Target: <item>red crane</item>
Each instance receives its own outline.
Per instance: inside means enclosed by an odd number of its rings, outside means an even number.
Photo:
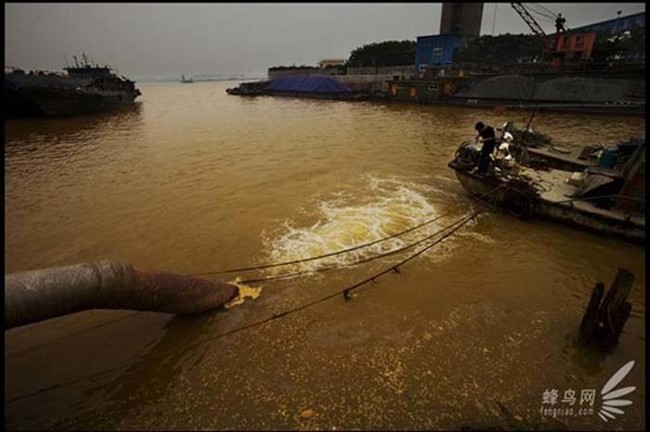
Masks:
[[[556,43],[552,45],[547,35],[538,23],[523,5],[524,4],[516,2],[518,3],[510,3],[513,8],[522,18],[533,32],[535,35],[539,37],[542,43],[544,54],[555,49],[557,45],[557,41],[558,37],[556,37]]]
[[[595,32],[581,33],[572,32],[569,36],[568,30],[565,26],[566,19],[560,14],[555,15],[555,24],[556,30],[554,39],[548,36],[522,3],[510,3],[513,8],[522,18],[527,24],[532,31],[541,41],[543,49],[543,56],[544,60],[549,60],[554,67],[562,67],[566,59],[575,64],[578,61],[584,62],[590,60],[596,36]],[[532,11],[539,14],[546,19],[553,19],[555,13],[538,4],[545,12],[536,11],[531,8]],[[561,40],[561,34],[565,35],[563,40]]]

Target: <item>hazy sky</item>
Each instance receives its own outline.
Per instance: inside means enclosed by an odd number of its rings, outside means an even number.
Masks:
[[[177,77],[181,74],[231,74],[264,77],[268,67],[278,65],[316,65],[322,58],[347,58],[352,50],[364,44],[389,40],[415,40],[417,36],[439,34],[442,3],[301,3],[233,3],[198,4],[50,3],[5,3],[5,65],[31,69],[59,70],[65,65],[64,58],[85,52],[98,63],[108,63],[123,74],[136,79]],[[620,9],[624,15],[645,11],[645,3],[540,3],[552,12],[562,13],[569,28],[614,18]],[[481,34],[493,34],[512,33],[530,33],[530,29],[508,3],[485,3]],[[551,20],[538,22],[549,34],[555,30]],[[540,10],[539,4],[524,4]]]

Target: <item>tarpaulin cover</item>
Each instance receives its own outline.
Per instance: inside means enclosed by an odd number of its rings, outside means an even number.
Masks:
[[[284,77],[279,77],[271,81],[266,88],[267,90],[305,92],[332,93],[349,93],[353,91],[350,88],[332,78],[323,76],[288,76]]]

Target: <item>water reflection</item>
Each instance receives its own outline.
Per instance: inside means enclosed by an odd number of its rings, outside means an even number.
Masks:
[[[41,119],[20,119],[5,121],[5,161],[8,172],[13,175],[14,168],[19,168],[17,174],[27,170],[33,170],[38,164],[46,165],[52,160],[67,160],[77,156],[90,157],[96,153],[110,156],[116,149],[108,147],[113,143],[133,143],[143,136],[144,130],[142,113],[143,109],[139,102],[132,106],[120,108],[117,112],[69,118]]]
[[[201,342],[219,327],[221,310],[193,317],[174,317],[168,321],[161,331],[161,336],[144,347],[144,353],[124,369],[102,384],[86,389],[72,410],[75,419],[73,423],[68,424],[69,419],[63,418],[59,420],[57,427],[71,427],[80,421],[84,424],[96,424],[101,421],[102,427],[119,428],[120,419],[128,414],[133,414],[172,393],[185,373],[191,370],[202,360],[210,345]],[[102,406],[112,412],[111,418],[96,419],[96,404],[87,404],[93,400],[102,400]]]
[[[26,119],[14,119],[5,121],[5,137],[9,137],[5,143],[5,152],[21,146],[30,144],[35,145],[42,143],[56,143],[68,140],[94,136],[98,130],[109,130],[114,131],[129,130],[137,134],[142,127],[142,117],[143,105],[139,101],[132,105],[121,107],[114,111],[106,113],[101,113],[77,117],[52,118],[36,119],[32,118]]]
[[[580,339],[580,335],[576,332],[567,333],[566,338],[566,344],[563,348],[564,355],[570,359],[572,363],[583,371],[589,376],[595,376],[601,373],[604,368],[607,353],[595,347],[584,344]]]

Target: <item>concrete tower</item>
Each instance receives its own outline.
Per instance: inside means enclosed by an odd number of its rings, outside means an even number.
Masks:
[[[451,34],[459,34],[461,37],[461,44],[465,45],[470,39],[479,37],[481,26],[483,10],[483,3],[463,3],[443,2],[440,29],[440,35]]]

